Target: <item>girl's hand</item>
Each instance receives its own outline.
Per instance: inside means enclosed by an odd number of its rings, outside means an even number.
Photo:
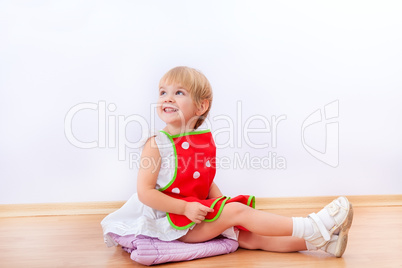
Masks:
[[[197,224],[201,223],[205,218],[208,212],[209,213],[214,211],[213,209],[203,205],[197,202],[187,202],[185,208],[184,215],[193,222]]]

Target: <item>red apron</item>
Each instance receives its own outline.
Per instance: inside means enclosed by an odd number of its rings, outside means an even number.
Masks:
[[[208,199],[209,190],[214,178],[216,171],[216,148],[210,130],[203,130],[175,135],[171,135],[164,131],[162,131],[170,140],[172,144],[175,158],[175,172],[171,181],[163,188],[159,190],[172,197],[184,200],[188,202],[197,202],[214,209],[214,212],[207,214],[204,221],[209,222],[216,220],[220,215],[225,204],[232,202],[240,202],[251,207],[255,208],[255,197],[247,195],[240,195],[233,198],[223,196],[216,198]],[[195,224],[185,216],[171,213],[166,213],[170,223],[175,228],[180,230],[188,228]]]

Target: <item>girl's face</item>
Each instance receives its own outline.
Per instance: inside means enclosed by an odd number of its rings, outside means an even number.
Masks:
[[[185,127],[191,129],[193,128],[199,116],[198,114],[199,112],[190,94],[187,90],[180,86],[176,84],[170,85],[163,85],[159,90],[159,94],[157,112],[159,117],[168,125],[175,127]]]

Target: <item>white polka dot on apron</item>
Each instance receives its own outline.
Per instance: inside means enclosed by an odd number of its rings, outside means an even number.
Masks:
[[[208,167],[212,167],[211,166],[209,159],[206,163],[207,168]]]
[[[200,173],[197,171],[196,170],[193,174],[193,178],[196,179],[198,179],[200,177]]]
[[[179,194],[180,193],[180,189],[176,187],[177,188],[173,188],[172,191],[172,193]]]
[[[184,149],[188,149],[189,147],[189,143],[187,142],[183,142],[181,145],[182,148]]]

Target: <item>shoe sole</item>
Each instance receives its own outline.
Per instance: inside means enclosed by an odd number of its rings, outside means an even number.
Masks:
[[[346,249],[348,238],[348,233],[352,223],[353,219],[353,209],[352,204],[349,203],[349,211],[345,221],[340,227],[339,237],[338,238],[338,242],[336,246],[335,255],[337,258],[341,257],[344,253]]]

